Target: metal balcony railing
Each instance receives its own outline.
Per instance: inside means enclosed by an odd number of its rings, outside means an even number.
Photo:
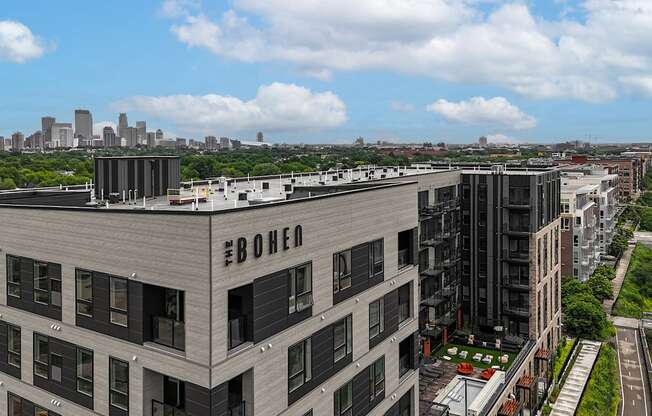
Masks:
[[[246,402],[243,401],[229,407],[228,409],[227,416],[245,416],[246,414]]]
[[[408,249],[398,250],[398,268],[400,269],[409,266],[411,263],[410,254],[410,250]]]
[[[247,324],[247,316],[241,316],[232,319],[228,321],[228,345],[229,349],[235,348],[247,342],[246,332]]]
[[[152,416],[186,416],[186,413],[184,409],[180,409],[163,403],[156,400],[152,400]]]
[[[164,317],[153,317],[153,342],[182,351],[185,350],[185,323],[180,321]]]

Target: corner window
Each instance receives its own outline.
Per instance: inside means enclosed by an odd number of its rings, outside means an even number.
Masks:
[[[370,340],[374,338],[384,331],[384,300],[385,299],[381,298],[369,304],[369,338]]]
[[[292,346],[288,350],[288,391],[291,392],[297,389],[311,379],[311,337]]]
[[[369,245],[369,278],[373,277],[383,273],[384,267],[384,239],[377,239],[379,240],[372,241]]]
[[[398,289],[399,305],[399,324],[405,321],[410,318],[410,284],[408,283]]]
[[[7,292],[8,296],[20,298],[21,296],[21,263],[20,258],[15,257],[11,256],[7,256]]]
[[[334,362],[337,362],[352,353],[352,316],[350,315],[334,324]]]
[[[110,375],[109,391],[110,405],[127,411],[128,411],[129,405],[128,393],[129,391],[129,365],[127,362],[110,357],[109,369]]]
[[[93,352],[86,349],[77,347],[77,391],[81,393],[93,397]]]
[[[8,353],[7,360],[8,364],[14,367],[19,368],[21,367],[21,329],[18,327],[12,325],[8,325]]]
[[[110,276],[110,319],[111,323],[121,326],[128,327],[128,282],[126,279]]]
[[[93,300],[92,277],[92,272],[81,270],[76,270],[76,308],[77,314],[92,317],[93,315]]]
[[[336,293],[351,286],[351,249],[350,249],[334,254],[333,259],[333,275],[334,293]]]
[[[335,392],[334,397],[335,412],[334,413],[335,416],[352,416],[352,384],[353,383],[349,382],[343,386]]]
[[[369,400],[372,401],[378,397],[384,395],[385,385],[385,377],[384,360],[384,356],[383,356],[372,364],[369,368]]]
[[[299,312],[309,307],[313,304],[312,299],[312,276],[311,263],[308,263],[289,270],[289,313]]]
[[[34,375],[42,378],[49,379],[49,339],[42,335],[35,333],[34,336],[34,360],[33,367]]]

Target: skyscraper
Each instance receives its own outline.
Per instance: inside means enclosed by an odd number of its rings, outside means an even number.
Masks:
[[[107,147],[114,147],[119,146],[119,142],[116,140],[116,136],[115,132],[112,127],[106,125],[103,129],[103,137],[102,135],[104,146]]]
[[[162,140],[163,140],[164,137],[163,132],[161,129],[157,129],[156,131],[155,138],[157,143]]]
[[[0,152],[4,151],[5,145],[4,147],[4,142],[5,140],[3,136],[0,136]]]
[[[53,117],[49,116],[44,116],[46,117],[42,117],[41,121],[42,123],[42,127],[41,131],[43,136],[44,143],[49,144],[51,141],[52,136],[51,135],[51,130],[52,126],[56,121],[57,120]]]
[[[218,149],[218,142],[216,137],[214,136],[206,136],[205,139],[205,145],[207,150],[214,150]]]
[[[58,148],[71,148],[75,146],[74,141],[74,134],[72,126],[72,123],[54,123],[52,126],[52,136],[51,147]]]
[[[18,152],[24,149],[24,134],[18,131],[14,133],[13,132],[11,139],[12,147],[12,151],[14,152]]]
[[[256,141],[260,143],[264,141],[264,137],[262,132],[258,132],[256,136]]]
[[[118,130],[117,133],[119,137],[125,137],[127,126],[128,128],[128,123],[127,114],[125,113],[120,113],[119,116]]]
[[[128,128],[124,129],[124,134],[121,136],[126,139],[126,146],[130,148],[136,147],[138,143],[138,138],[137,129],[134,127],[126,127]]]
[[[92,127],[92,115],[89,110],[81,109],[77,109],[75,112],[75,129],[74,133],[75,137],[81,137],[85,139],[91,139],[93,134]]]
[[[137,143],[143,145],[147,144],[146,133],[146,122],[144,121],[137,121],[136,123],[137,137]]]
[[[146,135],[146,143],[149,148],[153,148],[156,147],[156,133],[154,132],[147,132]]]

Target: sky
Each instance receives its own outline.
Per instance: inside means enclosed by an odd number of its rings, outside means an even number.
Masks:
[[[97,1],[3,0],[0,9],[0,135],[7,137],[17,129],[28,135],[40,128],[40,116],[51,115],[63,122],[73,122],[76,107],[92,110],[96,135],[104,125],[116,125],[119,112],[128,112],[130,125],[146,119],[150,131],[160,128],[168,135],[200,139],[209,134],[251,140],[262,130],[267,141],[281,143],[350,143],[360,135],[367,140],[468,143],[485,134],[493,142],[555,142],[578,139],[595,142],[649,141],[652,137],[652,0],[300,0],[128,0]]]

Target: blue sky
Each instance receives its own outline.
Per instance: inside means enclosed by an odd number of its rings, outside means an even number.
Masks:
[[[130,123],[147,119],[149,130],[160,128],[172,135],[200,138],[207,134],[251,138],[261,129],[271,142],[351,142],[357,136],[378,140],[470,142],[485,134],[497,141],[553,142],[590,136],[594,142],[649,140],[652,123],[652,2],[645,0],[613,0],[504,2],[500,0],[416,0],[302,1],[300,6],[293,0],[182,0],[89,2],[80,0],[61,2],[24,0],[3,2],[0,18],[0,135],[8,136],[17,129],[29,134],[40,128],[40,117],[47,114],[72,123],[74,108],[90,108],[95,122],[117,122],[117,112],[128,111]]]

